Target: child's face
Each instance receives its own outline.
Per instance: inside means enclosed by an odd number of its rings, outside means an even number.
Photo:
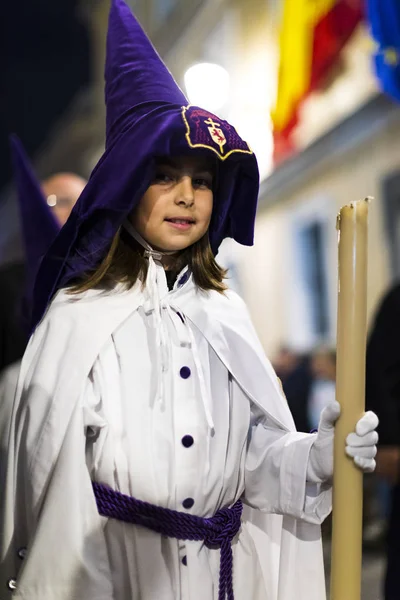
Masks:
[[[154,249],[164,251],[180,251],[195,243],[207,232],[211,217],[213,205],[213,162],[198,156],[188,157],[161,158],[157,161],[154,180],[145,193],[136,209],[131,213],[131,221],[138,232]]]

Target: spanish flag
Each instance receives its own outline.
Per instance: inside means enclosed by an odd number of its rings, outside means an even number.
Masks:
[[[290,135],[297,121],[300,104],[311,92],[319,87],[329,75],[342,49],[363,16],[363,0],[284,0],[284,8],[280,44],[280,61],[277,102],[273,116],[275,145],[275,157],[279,160],[291,151]]]

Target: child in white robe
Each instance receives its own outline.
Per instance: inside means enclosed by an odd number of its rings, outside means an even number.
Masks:
[[[23,600],[133,600],[322,600],[325,594],[319,524],[330,511],[334,425],[341,409],[335,401],[324,410],[317,434],[297,434],[278,380],[260,345],[242,300],[225,286],[225,274],[213,258],[219,244],[228,234],[244,244],[252,241],[258,181],[254,155],[229,124],[196,107],[189,107],[122,0],[113,0],[108,43],[107,92],[107,149],[74,211],[43,262],[36,286],[35,329],[22,365],[9,438],[7,486],[0,507],[2,537],[0,574],[13,598]],[[348,437],[346,451],[364,471],[374,470],[377,418],[368,412]],[[135,103],[125,91],[133,86]]]

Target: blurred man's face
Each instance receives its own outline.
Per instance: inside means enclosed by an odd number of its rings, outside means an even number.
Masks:
[[[320,379],[335,380],[336,370],[335,362],[333,358],[329,353],[317,353],[312,357],[311,368],[313,376]]]
[[[290,350],[286,348],[281,348],[273,363],[274,367],[280,375],[287,375],[291,373],[297,366],[299,361],[298,357],[295,353]]]
[[[70,173],[59,173],[42,182],[42,188],[47,201],[60,225],[63,226],[67,220],[71,212],[73,207],[81,194],[87,182],[77,175]]]

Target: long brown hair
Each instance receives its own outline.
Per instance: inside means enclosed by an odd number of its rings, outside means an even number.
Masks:
[[[144,283],[147,275],[148,261],[144,256],[144,249],[120,227],[115,236],[106,256],[95,270],[85,274],[70,288],[69,292],[74,294],[103,286],[110,287],[119,282],[126,284],[128,288],[132,288],[138,279]],[[223,280],[228,276],[226,270],[219,266],[215,259],[209,243],[208,233],[201,239],[178,254],[175,261],[170,270],[177,274],[187,265],[191,270],[195,284],[203,290],[213,290],[222,293],[228,289]]]

